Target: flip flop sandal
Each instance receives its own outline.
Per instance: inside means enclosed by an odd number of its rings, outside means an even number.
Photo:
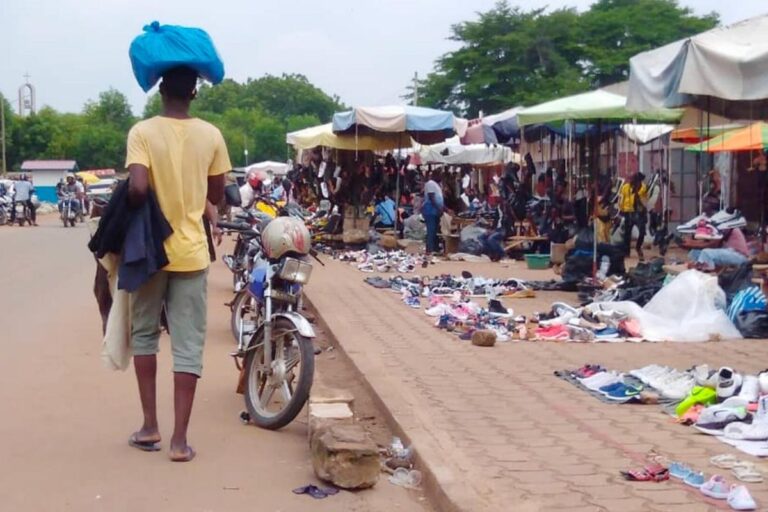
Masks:
[[[155,452],[160,450],[159,441],[140,441],[137,439],[136,432],[130,436],[128,442],[129,446],[133,447],[142,451],[151,452]]]
[[[710,463],[715,466],[719,468],[726,469],[732,469],[739,461],[736,457],[730,454],[722,454],[710,458]]]
[[[735,477],[742,482],[751,483],[761,483],[764,479],[762,473],[757,469],[753,463],[747,462],[737,462],[733,467],[732,472]]]
[[[191,446],[187,446],[185,451],[183,455],[178,455],[170,454],[169,457],[172,462],[191,462],[195,457],[197,453],[193,450]]]
[[[661,482],[669,479],[669,469],[655,465],[651,465],[639,470],[620,471],[620,473],[627,481],[646,481]]]
[[[306,494],[310,495],[313,499],[322,499],[328,496],[336,495],[339,491],[339,489],[334,487],[320,488],[312,484],[298,488],[294,489],[293,488],[292,492],[297,495]]]

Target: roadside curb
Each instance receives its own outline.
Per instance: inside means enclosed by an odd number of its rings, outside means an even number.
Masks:
[[[376,375],[382,371],[362,354],[347,350],[339,340],[338,335],[322,315],[311,298],[311,293],[304,289],[306,304],[313,310],[316,316],[316,325],[320,326],[328,336],[328,340],[338,351],[361,380],[378,408],[383,412],[386,422],[391,430],[413,448],[414,462],[423,475],[422,486],[426,496],[432,506],[442,512],[464,512],[486,510],[481,494],[461,480],[462,475],[453,470],[454,465],[443,457],[439,443],[434,438],[434,432],[407,432],[402,416],[402,411],[398,411],[387,403],[390,398],[382,385],[377,389]],[[389,393],[398,395],[393,391]]]

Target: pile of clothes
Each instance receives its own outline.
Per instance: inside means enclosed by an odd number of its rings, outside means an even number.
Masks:
[[[747,226],[747,221],[740,211],[732,208],[722,210],[709,217],[704,214],[700,215],[677,227],[678,233],[682,235],[691,235],[694,239],[709,240],[720,240],[724,237],[722,232],[730,229],[741,228]]]

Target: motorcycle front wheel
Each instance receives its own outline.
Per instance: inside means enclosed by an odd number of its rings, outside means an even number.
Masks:
[[[231,322],[231,331],[236,342],[240,342],[240,334],[241,330],[246,339],[252,336],[256,331],[259,322],[256,316],[258,312],[258,305],[255,298],[250,295],[247,291],[241,291],[236,296],[232,302]]]
[[[314,371],[314,352],[312,341],[298,333],[294,324],[285,318],[278,318],[273,324],[271,340],[273,353],[273,363],[267,367],[264,363],[264,343],[263,334],[253,341],[245,357],[245,404],[251,419],[257,425],[266,429],[275,430],[283,427],[292,421],[299,413],[307,401],[312,384]]]

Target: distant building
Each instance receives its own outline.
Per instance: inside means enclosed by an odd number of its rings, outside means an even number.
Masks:
[[[67,174],[76,172],[78,168],[76,161],[72,160],[27,160],[22,163],[21,170],[24,173],[30,174],[39,200],[53,203],[57,203],[56,186]]]

